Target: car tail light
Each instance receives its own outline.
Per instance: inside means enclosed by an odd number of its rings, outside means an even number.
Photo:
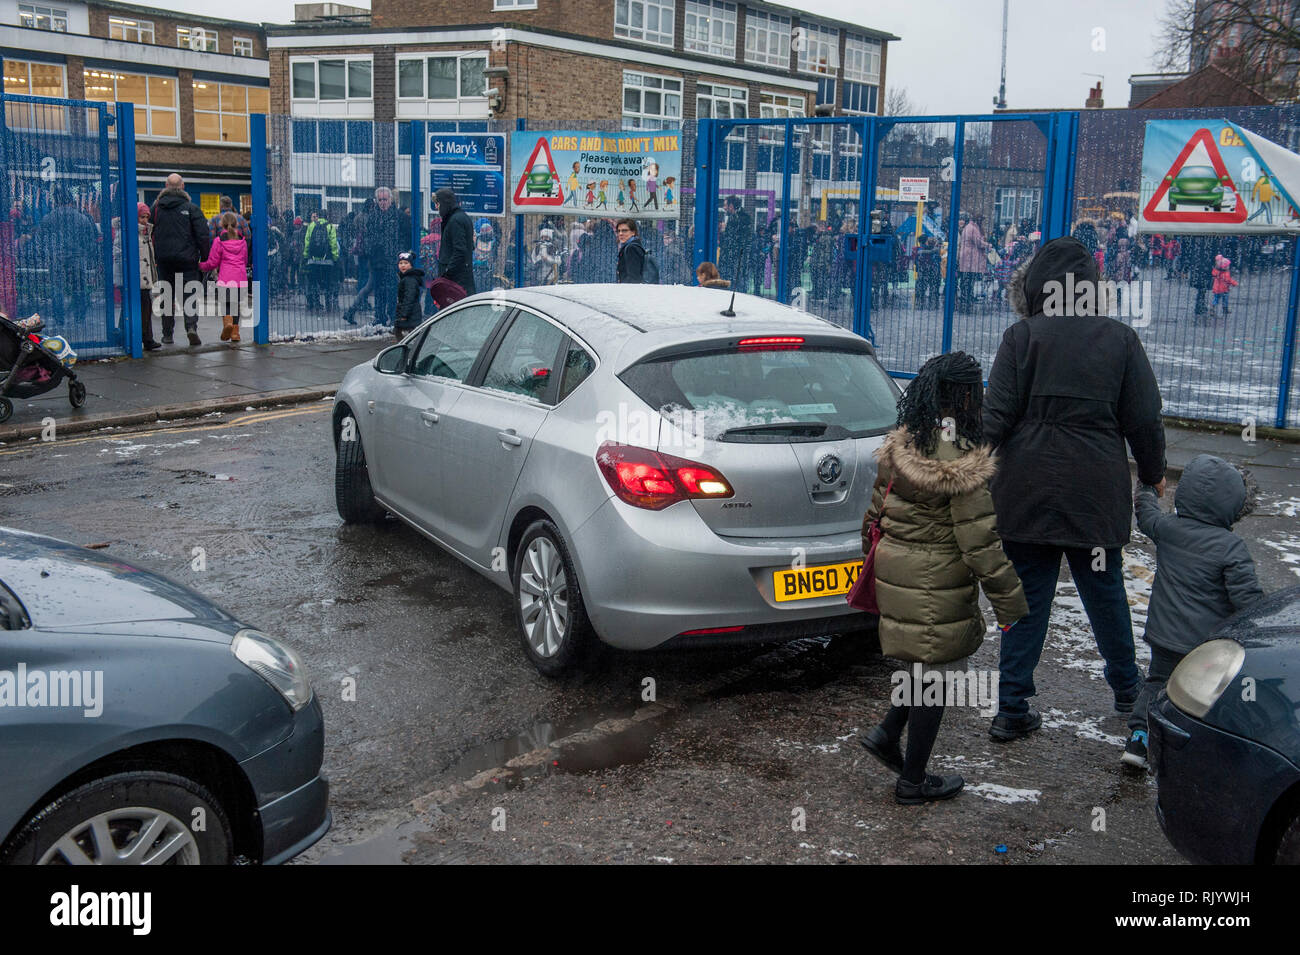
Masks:
[[[648,510],[661,510],[678,501],[689,499],[714,499],[731,497],[734,492],[724,477],[716,470],[695,462],[643,448],[606,441],[597,451],[596,462],[607,482],[619,498],[625,502]]]
[[[804,338],[797,336],[768,336],[743,339],[738,343],[739,350],[792,350],[799,349],[804,343]]]

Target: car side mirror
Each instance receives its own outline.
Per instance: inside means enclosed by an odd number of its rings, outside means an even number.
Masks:
[[[397,344],[380,353],[375,360],[375,368],[382,373],[389,374],[398,374],[405,373],[407,367],[409,352],[407,344]]]

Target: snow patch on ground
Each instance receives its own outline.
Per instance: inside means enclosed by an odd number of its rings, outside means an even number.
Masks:
[[[200,444],[202,439],[194,438],[172,443],[156,444],[136,444],[126,439],[108,440],[108,447],[100,449],[99,454],[103,455],[111,452],[116,456],[125,458],[134,456],[143,451],[147,450],[151,452],[151,456],[157,456],[168,450]]]
[[[1275,504],[1277,516],[1296,517],[1300,512],[1300,498],[1279,499]],[[1263,511],[1257,511],[1256,514],[1261,514]]]
[[[1052,649],[1064,668],[1084,671],[1094,680],[1104,679],[1104,663],[1097,649],[1093,632],[1077,590],[1072,581],[1058,583],[1044,648]],[[1147,613],[1155,571],[1155,557],[1147,552],[1135,548],[1124,550],[1125,571],[1124,580],[1133,625],[1137,663],[1141,668],[1150,662],[1150,648],[1141,638],[1147,622]]]
[[[1109,734],[1100,728],[1101,717],[1089,717],[1076,710],[1067,712],[1053,708],[1042,714],[1042,725],[1046,728],[1061,728],[1072,729],[1078,738],[1102,742],[1121,747],[1126,743],[1126,736]]]
[[[373,338],[382,336],[391,338],[393,334],[391,325],[381,325],[372,323],[364,326],[289,334],[271,334],[268,339],[271,344],[312,342],[317,341],[346,341]]]
[[[1275,541],[1264,539],[1258,539],[1258,543],[1273,549],[1279,553],[1281,561],[1289,566],[1293,572],[1300,576],[1300,538],[1288,534],[1281,541]]]
[[[1037,804],[1042,794],[1040,790],[1026,789],[1018,789],[991,783],[966,784],[964,791],[980,796],[991,801],[1007,804],[1023,803],[1027,802]]]

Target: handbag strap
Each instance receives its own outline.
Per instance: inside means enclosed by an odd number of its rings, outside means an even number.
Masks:
[[[882,498],[881,511],[874,520],[873,523],[878,523],[882,520],[886,501],[892,488],[895,479],[892,476],[886,488],[885,494]]]

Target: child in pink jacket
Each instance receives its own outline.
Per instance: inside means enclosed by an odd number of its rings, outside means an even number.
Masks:
[[[239,312],[244,290],[247,286],[248,248],[247,242],[239,235],[239,220],[233,212],[228,212],[221,216],[219,237],[212,244],[209,257],[199,265],[202,271],[217,270],[217,286],[225,291],[221,295],[227,313],[223,319],[223,329],[220,336],[221,341],[239,342]]]
[[[1212,272],[1212,289],[1214,306],[1222,305],[1222,312],[1225,317],[1229,312],[1227,300],[1230,287],[1234,287],[1239,284],[1230,274],[1231,261],[1222,255],[1216,255]]]

